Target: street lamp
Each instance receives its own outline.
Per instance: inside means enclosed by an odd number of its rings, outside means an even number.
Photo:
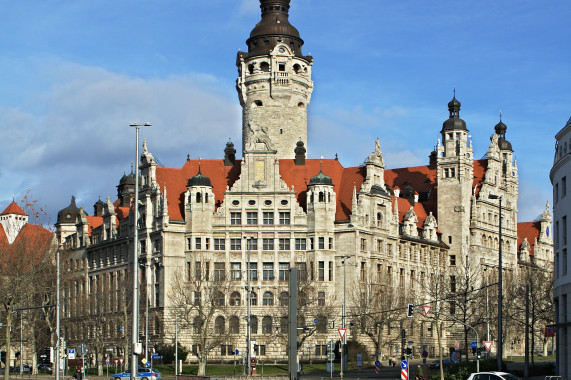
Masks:
[[[499,246],[498,250],[499,254],[499,258],[498,265],[499,263],[498,276],[498,332],[497,363],[497,370],[500,371],[502,370],[502,353],[503,349],[502,328],[502,306],[503,298],[502,294],[503,290],[502,285],[502,195],[489,194],[488,197],[490,199],[499,199]]]
[[[489,319],[488,294],[488,273],[487,268],[488,270],[488,265],[484,263],[484,268],[486,280],[486,325],[487,335],[486,340],[489,341],[490,339]],[[487,355],[489,360],[489,356],[490,352],[488,350]]]
[[[55,367],[56,373],[55,380],[60,380],[60,363],[61,353],[60,324],[60,252],[62,245],[60,244],[56,251],[56,264],[57,268],[56,281],[56,334],[57,338]],[[22,350],[21,353],[22,356]]]
[[[135,128],[136,132],[136,157],[135,161],[136,165],[135,176],[135,188],[134,211],[134,227],[133,250],[133,258],[132,269],[133,273],[132,298],[133,305],[132,314],[132,339],[131,362],[131,367],[130,380],[136,380],[138,373],[138,360],[137,355],[141,353],[140,351],[138,331],[139,296],[138,283],[138,244],[138,213],[139,191],[139,131],[140,127],[148,127],[152,125],[148,123],[141,124],[133,123],[129,126]]]
[[[343,297],[342,320],[342,329],[346,329],[346,268],[345,261],[351,257],[350,255],[345,255],[341,257],[341,262],[343,266]],[[340,376],[343,377],[344,371],[346,371],[347,362],[347,358],[345,350],[347,342],[347,335],[346,330],[342,340],[342,351],[343,353],[341,357],[342,358],[341,363],[341,369]]]

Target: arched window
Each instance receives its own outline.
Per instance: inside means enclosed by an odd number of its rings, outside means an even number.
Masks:
[[[305,106],[306,105],[302,102],[299,102],[298,104],[298,108],[304,108]]]
[[[325,202],[325,196],[324,192],[319,192],[319,202]]]
[[[233,292],[230,297],[230,306],[240,306],[241,302],[241,297],[239,292]]]
[[[301,70],[301,66],[300,65],[296,63],[296,64],[293,65],[293,69],[296,74],[299,74]]]
[[[215,334],[217,335],[221,335],[225,333],[225,320],[223,316],[218,316],[215,321]]]
[[[203,325],[203,321],[200,316],[196,316],[193,320],[193,331],[195,334],[199,334]]]
[[[272,293],[268,291],[269,292],[265,292],[263,296],[263,305],[266,306],[273,306],[273,295]]]
[[[288,292],[284,292],[286,291],[282,292],[281,292],[279,296],[279,305],[282,306],[287,306],[288,304],[289,296]]]
[[[213,302],[215,306],[224,306],[224,295],[221,291],[217,292],[216,291]]]
[[[313,203],[314,201],[314,195],[315,194],[311,193],[310,198],[310,203]]]
[[[494,238],[494,249],[498,249],[498,239],[496,238]]]
[[[491,236],[489,236],[488,239],[488,246],[489,248],[493,248],[493,241]]]
[[[269,72],[270,70],[269,63],[267,62],[263,62],[260,64],[260,68],[262,72]]]
[[[201,203],[201,199],[202,197],[200,192],[197,192],[196,195],[196,203]]]
[[[229,320],[229,333],[232,334],[239,334],[240,325],[239,318],[236,316],[231,316]]]
[[[382,213],[378,212],[377,214],[376,223],[377,227],[380,227],[382,224]]]
[[[262,320],[262,333],[265,334],[271,334],[272,332],[272,318],[269,316],[265,316]]]
[[[256,316],[252,316],[250,319],[250,328],[251,334],[258,334],[258,319]]]
[[[256,306],[257,304],[257,294],[255,292],[251,292],[250,298],[250,302],[251,306]]]
[[[208,203],[208,194],[205,194],[205,203]]]
[[[484,234],[482,234],[481,241],[481,245],[484,247],[486,247],[487,240]]]
[[[249,74],[253,74],[254,72],[254,66],[255,65],[252,64],[248,65],[248,70]]]

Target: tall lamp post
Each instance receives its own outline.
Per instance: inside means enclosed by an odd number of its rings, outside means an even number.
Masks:
[[[346,255],[341,257],[341,262],[343,266],[343,297],[342,320],[342,328],[346,329],[346,264],[346,260],[350,258],[350,255]],[[347,356],[345,351],[347,343],[347,335],[346,330],[342,339],[342,350],[343,354],[341,356],[341,370],[340,375],[342,378],[344,373],[348,369],[346,368],[347,364]]]
[[[134,212],[134,227],[132,272],[133,277],[132,294],[132,337],[131,360],[131,365],[130,380],[136,380],[138,373],[138,354],[140,354],[141,348],[138,341],[139,340],[138,321],[139,306],[138,271],[138,254],[139,250],[138,235],[138,214],[139,192],[139,131],[140,127],[147,127],[152,125],[148,123],[141,124],[133,123],[129,126],[135,128],[136,132],[136,154],[135,163],[136,167],[135,174],[135,187]]]
[[[58,380],[60,379],[60,365],[61,349],[60,326],[60,252],[62,245],[60,244],[56,251],[56,265],[57,269],[56,276],[56,322],[56,334],[57,338],[55,367],[56,373],[55,379]]]
[[[502,331],[503,333],[502,324],[502,305],[503,301],[502,272],[502,195],[489,194],[488,199],[498,199],[499,203],[499,245],[498,250],[499,254],[499,258],[498,265],[499,263],[498,276],[498,334],[497,361],[497,370],[500,371],[502,370],[502,358],[503,344]]]
[[[486,280],[486,329],[487,333],[486,340],[489,341],[490,339],[489,319],[488,296],[488,265],[484,263],[484,268]],[[488,360],[490,352],[488,350],[487,354]]]

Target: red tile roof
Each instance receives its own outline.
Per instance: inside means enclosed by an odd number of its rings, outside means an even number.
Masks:
[[[27,216],[27,215],[17,204],[17,203],[13,201],[7,207],[1,214],[0,212],[0,216],[3,215],[14,214],[18,215]]]
[[[307,159],[304,165],[295,165],[294,160],[280,160],[280,175],[290,189],[293,185],[296,192],[296,197],[301,207],[306,211],[306,202],[307,186],[311,178],[321,171],[331,178],[337,196],[336,221],[347,221],[351,215],[353,187],[359,192],[366,176],[366,170],[364,166],[344,168],[336,159]],[[415,192],[429,194],[428,199],[415,203],[414,210],[418,218],[418,224],[420,228],[430,211],[437,218],[437,201],[436,170],[426,166],[391,169],[385,170],[385,183],[391,188],[403,188],[407,182],[414,188]],[[184,194],[187,190],[186,186],[188,179],[198,173],[199,160],[187,160],[181,168],[173,168],[157,167],[156,174],[158,183],[162,191],[167,190],[168,211],[171,221],[182,221],[184,212]],[[233,166],[224,166],[223,160],[200,160],[201,173],[210,178],[212,184],[216,208],[222,203],[227,186],[231,187],[240,176],[241,166],[239,159]],[[475,160],[474,165],[474,173],[473,186],[480,184],[483,179],[487,165],[487,160]],[[399,206],[399,218],[401,222],[404,215],[410,208],[409,202],[403,198],[398,198]],[[114,203],[119,220],[128,217],[129,207],[118,207],[119,202]]]
[[[4,229],[2,224],[0,224],[0,246],[3,244],[8,244],[8,241],[7,236]]]
[[[539,236],[541,228],[541,223],[537,221],[532,222],[523,222],[517,223],[517,234],[518,236],[517,245],[518,252],[525,238],[527,238],[527,240],[530,245],[530,255],[534,255],[535,243],[535,239],[540,237]]]
[[[93,229],[97,228],[103,224],[103,217],[97,216],[86,216],[89,228],[88,229],[88,235],[91,236]]]
[[[22,228],[12,244],[8,244],[5,234],[0,239],[0,251],[4,257],[0,263],[0,272],[6,268],[10,268],[13,270],[26,271],[30,269],[45,258],[45,254],[50,253],[50,248],[55,246],[55,235],[41,226],[30,224],[25,224]],[[3,229],[0,227],[3,233]]]

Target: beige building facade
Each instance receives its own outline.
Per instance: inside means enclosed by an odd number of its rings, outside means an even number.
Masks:
[[[501,120],[494,128],[486,158],[475,161],[466,123],[460,118],[460,102],[453,96],[434,151],[425,166],[386,169],[379,139],[371,142],[371,152],[363,152],[364,165],[344,168],[337,159],[307,159],[307,110],[313,88],[311,76],[313,57],[301,55],[303,41],[289,21],[289,0],[260,0],[262,17],[247,39],[248,51],[237,54],[238,79],[236,84],[243,115],[243,153],[238,160],[232,142],[225,145],[223,160],[188,160],[179,168],[159,167],[145,142],[139,164],[140,184],[138,260],[141,266],[141,318],[139,331],[145,331],[151,347],[174,340],[177,304],[176,281],[202,279],[220,290],[212,322],[210,358],[231,361],[233,350],[246,351],[247,268],[251,277],[251,335],[258,347],[257,358],[273,362],[286,360],[288,268],[297,268],[300,276],[300,358],[325,359],[327,341],[339,341],[343,301],[347,306],[348,341],[371,354],[382,352],[382,358],[397,357],[401,351],[402,330],[406,331],[406,343],[417,357],[425,350],[431,355],[438,354],[438,333],[444,350],[457,343],[465,349],[467,340],[453,320],[422,313],[422,305],[459,317],[449,299],[462,289],[462,278],[470,278],[469,286],[475,290],[469,302],[478,316],[464,320],[481,330],[479,345],[485,336],[485,310],[480,298],[486,271],[497,276],[499,236],[499,203],[488,195],[501,195],[504,271],[516,273],[522,262],[550,269],[553,242],[544,229],[551,224],[550,210],[520,232],[517,221],[518,175],[511,144],[506,140],[506,126]],[[69,250],[68,266],[74,275],[66,286],[64,301],[65,333],[69,342],[94,342],[100,352],[111,348],[114,356],[123,356],[128,348],[129,276],[133,258],[133,196],[135,173],[120,179],[116,201],[96,202],[92,217],[74,201],[57,216],[58,240]],[[191,351],[201,350],[196,325],[189,324],[178,331],[179,340]],[[205,293],[196,294],[198,304],[206,302]],[[408,303],[413,305],[413,316],[407,317]],[[148,324],[144,316],[148,300]]]

